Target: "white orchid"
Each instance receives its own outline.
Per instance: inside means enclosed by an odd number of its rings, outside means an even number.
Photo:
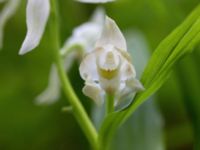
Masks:
[[[7,22],[15,13],[20,3],[20,0],[1,0],[0,3],[5,2],[5,5],[0,13],[0,50],[3,46],[3,34],[5,26]]]
[[[83,89],[83,93],[87,96],[94,100],[98,104],[103,103],[105,93],[106,94],[110,94],[115,95],[115,105],[120,101],[122,97],[129,95],[131,93],[135,93],[143,89],[142,85],[136,78],[136,73],[134,67],[131,63],[130,55],[128,53],[125,39],[120,30],[114,21],[107,16],[102,34],[100,38],[97,42],[93,51],[87,55],[83,60],[81,64],[79,69],[81,77],[85,80],[85,85]]]
[[[101,8],[97,8],[93,15],[89,21],[79,26],[73,30],[72,36],[67,39],[64,45],[61,49],[61,53],[64,57],[65,54],[66,56],[64,59],[65,68],[66,72],[69,70],[72,64],[77,57],[81,59],[82,59],[83,55],[87,54],[87,53],[91,52],[94,47],[96,42],[99,38],[101,34],[104,22],[105,14],[104,10]],[[49,83],[46,89],[38,96],[37,95],[36,102],[38,104],[51,104],[55,102],[59,99],[60,95],[60,85],[59,78],[57,72],[57,71],[54,65],[52,65],[52,66],[49,79]],[[81,49],[82,51],[79,50]]]
[[[84,50],[84,53],[87,53],[92,51],[94,46],[96,42],[99,38],[101,34],[102,28],[104,23],[105,13],[103,8],[99,7],[98,7],[93,14],[91,18],[88,22],[84,23],[73,30],[72,35],[71,37],[67,39],[62,49],[61,48],[61,53],[64,55],[66,51],[67,51],[72,48],[72,50],[76,49],[78,47]]]
[[[85,3],[105,3],[114,1],[116,0],[77,0],[77,1]]]
[[[28,0],[26,10],[26,14],[27,20],[26,18],[27,28],[27,33],[24,41],[20,50],[19,54],[22,55],[28,52],[29,52],[35,48],[39,45],[40,41],[45,30],[45,29],[48,19],[50,11],[50,5],[49,0]]]

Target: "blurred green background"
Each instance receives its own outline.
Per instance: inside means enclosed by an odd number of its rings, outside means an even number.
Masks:
[[[26,33],[25,13],[26,1],[22,1],[19,8],[14,16],[8,22],[5,29],[4,46],[0,53],[0,150],[74,150],[88,150],[89,146],[87,141],[71,113],[61,111],[61,108],[69,104],[64,96],[55,104],[48,106],[38,106],[34,104],[34,99],[47,86],[50,68],[53,58],[51,50],[51,42],[48,41],[48,31],[46,31],[38,48],[24,56],[19,56],[18,52]],[[154,98],[163,121],[162,135],[163,135],[165,149],[170,150],[192,150],[195,144],[200,142],[200,71],[199,67],[200,63],[200,48],[196,48],[193,54],[182,59],[176,66],[170,78],[167,82],[159,91]],[[111,3],[104,5],[109,16],[115,19],[115,20],[123,32],[131,29],[138,30],[142,33],[146,40],[149,48],[149,53],[152,53],[162,39],[164,39],[175,27],[181,23],[184,19],[200,1],[198,0],[119,0],[115,3]],[[70,0],[59,0],[60,5],[61,44],[70,36],[73,28],[88,20],[96,6],[97,5],[83,4]],[[74,88],[83,101],[84,107],[85,105],[89,114],[91,111],[91,106],[92,102],[81,93],[81,89],[83,86],[83,82],[79,76],[77,63],[75,63],[72,68],[69,75]],[[137,136],[131,138],[133,141]],[[2,10],[3,4],[0,7]]]

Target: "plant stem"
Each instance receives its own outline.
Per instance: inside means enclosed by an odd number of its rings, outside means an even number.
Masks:
[[[85,110],[80,101],[76,95],[73,89],[65,72],[62,61],[62,58],[59,51],[60,47],[59,41],[59,30],[58,19],[57,4],[57,0],[51,0],[51,15],[49,20],[50,34],[51,41],[53,41],[52,43],[52,47],[54,51],[55,63],[57,67],[57,69],[65,94],[68,99],[70,103],[73,108],[73,113],[79,124],[84,132],[90,143],[92,147],[92,148],[96,149],[97,143],[97,136],[98,136],[97,132],[88,115]]]
[[[112,94],[106,94],[106,113],[107,115],[112,112],[114,111],[114,95]]]
[[[82,45],[78,44],[74,44],[72,45],[68,46],[70,47],[67,46],[63,48],[60,52],[60,53],[63,58],[73,51],[75,50],[80,52],[78,53],[83,53],[84,50],[82,49],[84,49]]]

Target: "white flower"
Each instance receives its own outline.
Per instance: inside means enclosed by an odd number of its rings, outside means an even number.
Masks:
[[[77,1],[85,3],[103,3],[115,1],[116,0],[77,0]]]
[[[86,81],[83,90],[84,94],[91,98],[99,104],[103,102],[103,96],[100,96],[104,93],[115,95],[116,103],[120,100],[118,99],[130,93],[134,93],[143,89],[143,87],[140,82],[136,78],[136,74],[134,66],[131,63],[130,55],[128,53],[125,39],[120,30],[114,21],[110,18],[106,17],[105,25],[102,34],[100,38],[97,42],[93,51],[87,55],[83,60],[81,64],[79,69],[81,77]],[[96,92],[99,96],[95,97],[92,88],[93,86]],[[84,90],[89,89],[91,90]]]
[[[71,37],[67,39],[64,45],[61,49],[61,54],[63,55],[70,49],[72,49],[69,54],[68,52],[67,55],[64,59],[65,69],[66,73],[70,68],[75,59],[79,58],[83,59],[82,58],[84,54],[91,52],[92,48],[94,47],[97,40],[100,36],[102,31],[102,27],[104,22],[105,14],[103,9],[98,7],[91,19],[87,22],[81,25],[74,29],[74,30]],[[39,104],[51,104],[55,102],[59,99],[60,95],[60,83],[57,71],[54,65],[52,65],[49,79],[49,83],[46,89],[40,94],[36,98],[36,103]],[[83,51],[81,51],[81,52],[77,49],[81,47]],[[94,93],[95,93],[99,92],[97,90],[93,89]],[[84,89],[86,90],[86,91],[91,89],[88,88]]]
[[[3,32],[5,25],[10,18],[14,15],[20,3],[20,0],[1,0],[0,3],[2,2],[6,2],[6,3],[1,12],[0,13],[0,50],[3,46]]]
[[[22,55],[30,51],[38,46],[39,44],[45,29],[46,25],[49,15],[50,9],[50,5],[49,0],[28,0],[26,11],[26,15],[27,19],[26,20],[28,30],[24,41],[20,50],[19,54]]]
[[[62,49],[61,48],[61,53],[63,53],[64,54],[66,50],[70,49],[70,47],[73,47],[77,45],[81,46],[84,51],[84,53],[87,53],[92,51],[94,46],[96,42],[100,37],[102,30],[103,25],[104,23],[105,13],[103,8],[100,7],[96,9],[93,15],[89,21],[79,26],[74,29],[71,37],[67,39]]]

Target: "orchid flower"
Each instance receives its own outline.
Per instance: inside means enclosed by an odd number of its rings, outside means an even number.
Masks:
[[[67,39],[60,51],[63,56],[66,55],[64,59],[65,72],[66,71],[67,72],[70,68],[75,59],[79,58],[80,60],[86,54],[91,52],[96,42],[100,37],[102,30],[103,25],[104,23],[105,13],[103,9],[101,8],[97,8],[89,21],[77,27],[73,30],[72,36]],[[51,70],[49,79],[49,83],[46,89],[40,94],[36,98],[36,103],[39,104],[51,104],[55,102],[59,99],[60,95],[60,84],[59,79],[56,68],[55,67],[53,63]],[[82,51],[79,50],[81,49]]]
[[[8,20],[13,16],[17,9],[20,3],[20,0],[1,0],[0,3],[3,2],[5,2],[6,3],[1,12],[0,13],[0,50],[3,46],[3,34],[4,28]]]
[[[94,100],[98,104],[102,104],[104,100],[105,94],[111,94],[115,96],[115,105],[117,105],[121,99],[123,97],[131,93],[135,93],[144,89],[141,83],[136,78],[136,74],[134,66],[131,63],[131,59],[129,54],[127,51],[127,47],[125,39],[123,35],[118,27],[115,22],[115,21],[108,17],[106,17],[104,28],[101,37],[97,41],[94,49],[91,53],[87,54],[81,63],[79,70],[81,76],[85,81],[85,85],[83,89],[83,93],[87,96]]]
[[[49,0],[28,0],[26,10],[26,14],[27,20],[26,18],[27,28],[27,33],[24,41],[21,47],[19,54],[22,55],[28,52],[29,52],[35,48],[39,45],[40,41],[45,30],[45,29],[48,19],[50,11],[50,5]]]
[[[85,3],[103,3],[115,1],[116,0],[77,0],[77,1]]]
[[[73,30],[72,36],[66,40],[66,41],[62,49],[61,48],[61,53],[64,55],[66,51],[70,50],[70,49],[75,47],[75,48],[79,46],[80,47],[83,49],[84,53],[88,53],[92,51],[95,44],[97,40],[100,36],[102,28],[104,23],[105,13],[103,8],[99,7],[94,11],[94,12],[91,18],[88,22],[84,23]],[[75,49],[71,49],[73,50]]]

